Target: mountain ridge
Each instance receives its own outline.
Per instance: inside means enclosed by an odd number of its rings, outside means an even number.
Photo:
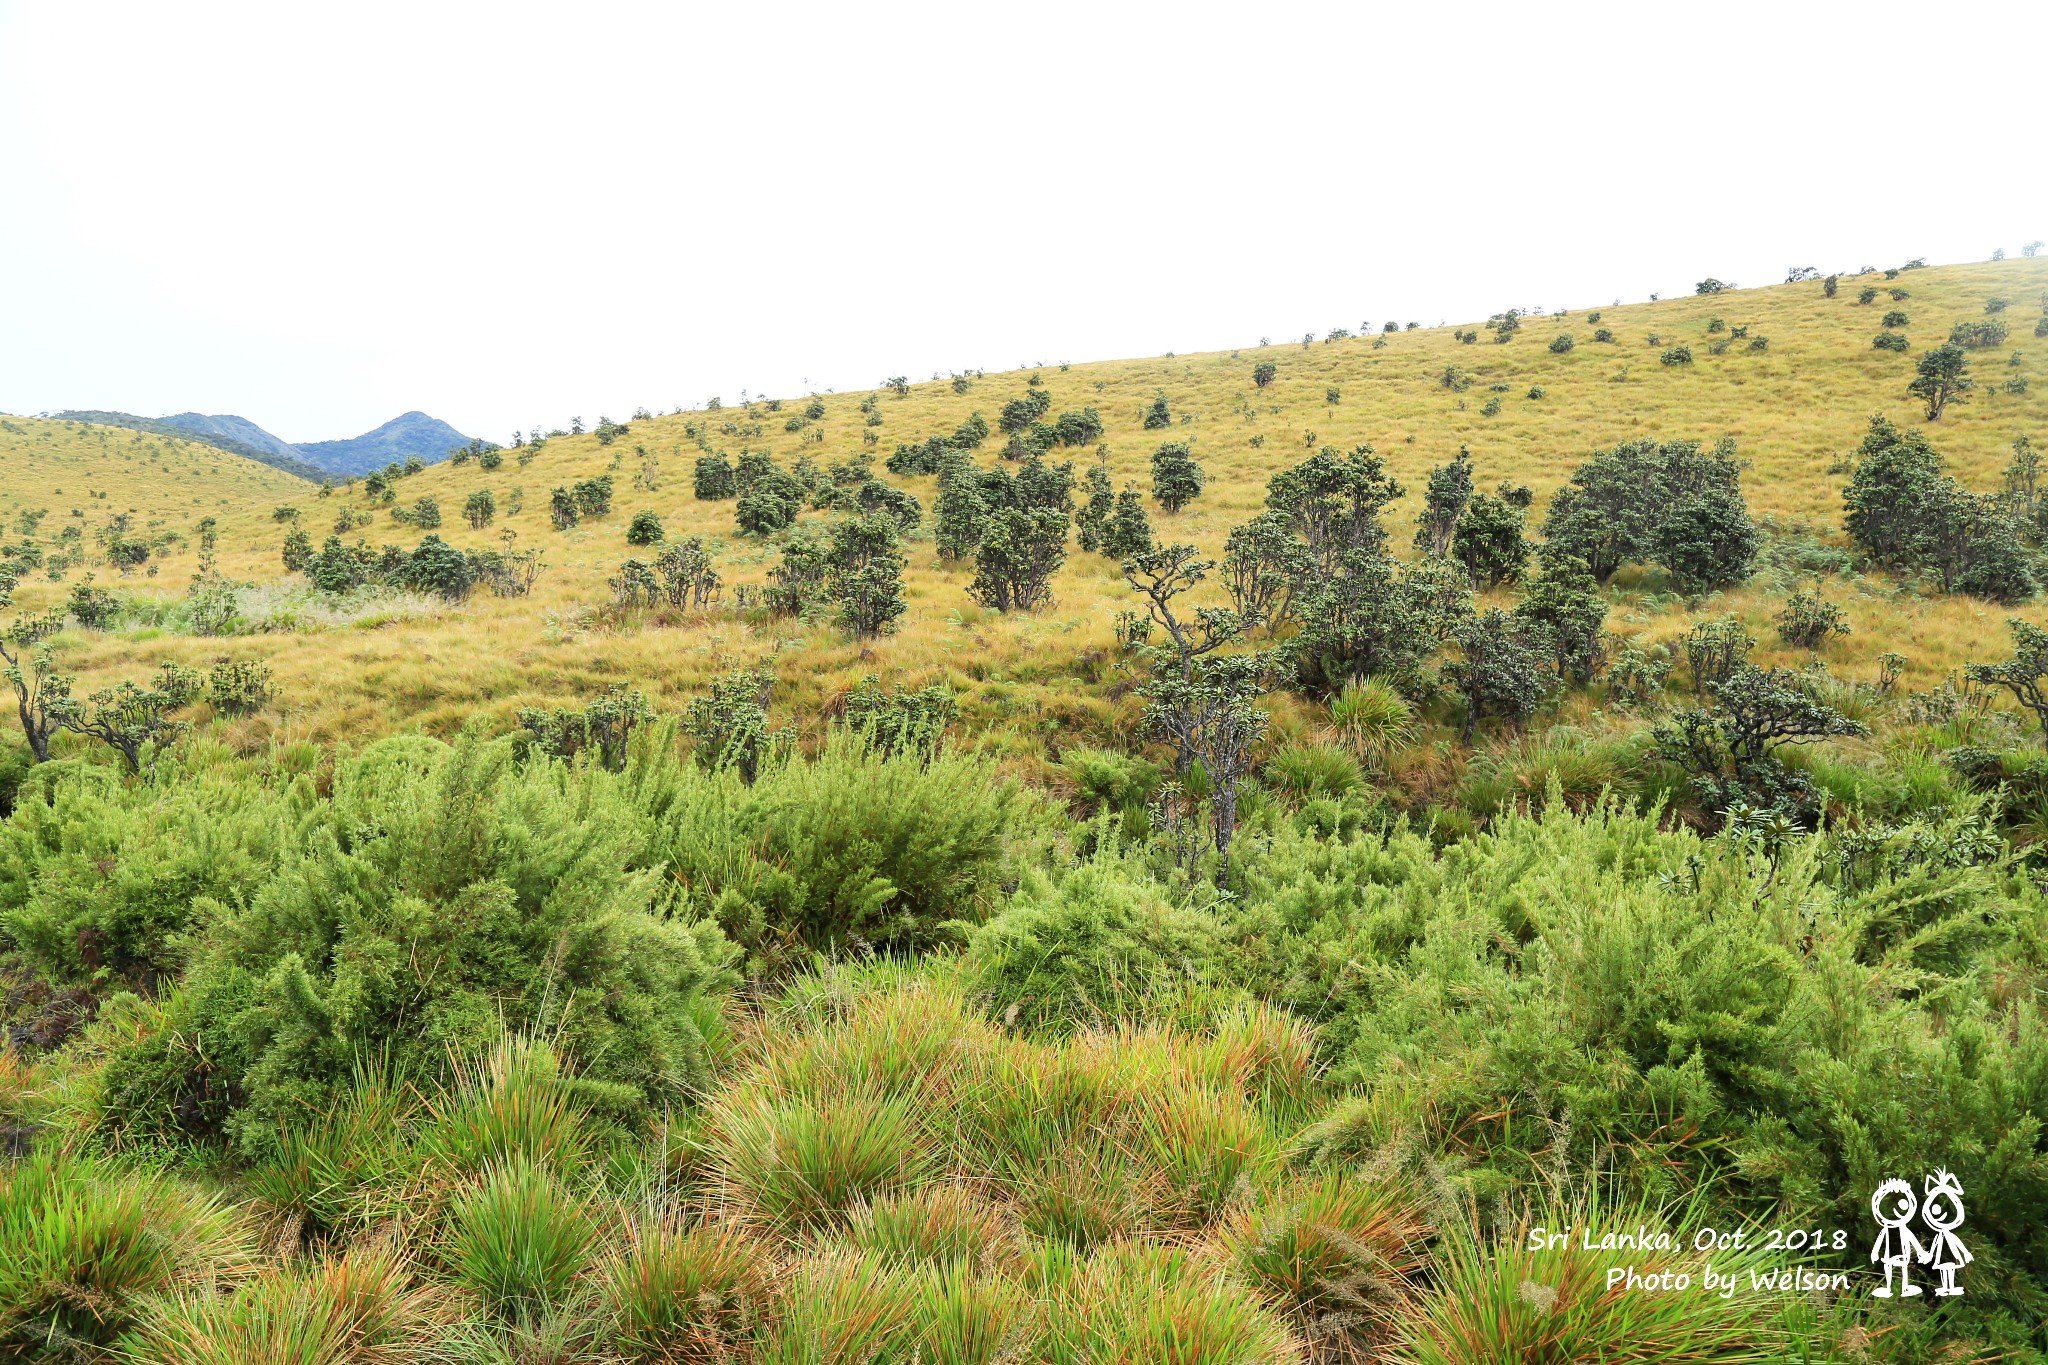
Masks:
[[[444,458],[452,446],[468,444],[471,439],[448,424],[418,410],[409,411],[355,438],[295,444],[287,442],[239,415],[187,412],[154,419],[112,410],[69,410],[52,415],[59,420],[80,421],[196,440],[314,482],[335,476],[354,477],[415,455],[429,464]]]

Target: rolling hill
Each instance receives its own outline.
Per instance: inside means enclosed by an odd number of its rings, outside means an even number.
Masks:
[[[1100,661],[1132,596],[1110,560],[1073,550],[1055,582],[1056,602],[1039,613],[1005,616],[980,609],[965,593],[974,566],[940,562],[929,542],[933,478],[894,479],[925,504],[925,526],[909,544],[908,613],[892,636],[857,644],[834,628],[718,610],[669,626],[609,619],[607,581],[636,550],[623,537],[636,511],[655,512],[670,536],[704,535],[729,585],[762,584],[780,556],[777,543],[737,534],[732,503],[695,500],[690,473],[702,451],[768,450],[784,468],[806,455],[821,467],[951,431],[976,411],[991,420],[1037,376],[1057,411],[1097,409],[1113,483],[1149,488],[1149,456],[1165,437],[1188,441],[1208,472],[1207,491],[1178,517],[1151,508],[1157,535],[1219,553],[1229,529],[1258,511],[1268,478],[1320,445],[1373,444],[1410,491],[1390,509],[1395,543],[1406,546],[1428,470],[1469,447],[1479,488],[1510,480],[1533,488],[1537,511],[1589,451],[1637,437],[1736,441],[1749,505],[1785,552],[1757,585],[1690,605],[1655,578],[1627,571],[1612,586],[1609,628],[1625,639],[1669,642],[1696,619],[1735,611],[1763,641],[1807,543],[1840,544],[1842,464],[1875,413],[1923,426],[1906,386],[1919,352],[2005,297],[2011,344],[1972,355],[1984,383],[1927,432],[1967,485],[1992,490],[2017,438],[2048,436],[2048,343],[2030,337],[2048,282],[2048,259],[2018,259],[1844,280],[1835,298],[1818,281],[1525,318],[1503,345],[1479,324],[939,379],[876,395],[880,426],[866,427],[861,393],[820,395],[825,415],[789,428],[805,400],[766,402],[638,420],[606,446],[593,432],[507,453],[499,469],[443,462],[400,482],[398,508],[434,498],[444,539],[466,548],[539,547],[548,565],[531,598],[411,605],[380,629],[251,636],[231,648],[275,660],[294,729],[333,737],[419,724],[446,734],[480,711],[505,724],[518,706],[584,698],[620,680],[644,688],[671,710],[720,672],[773,657],[787,686],[777,703],[812,714],[864,674],[952,683],[972,713],[1018,756],[1045,755],[1071,739],[1113,740],[1127,732],[1135,707]],[[1854,636],[1834,648],[1842,672],[1869,672],[1887,648],[1909,656],[1911,682],[1925,686],[2001,636],[2004,609],[1972,599],[1926,597],[1873,574],[1842,581]],[[276,581],[282,528],[270,518],[276,489],[247,484],[245,508],[221,510],[223,567],[249,583]],[[222,641],[80,637],[76,656],[89,677],[106,677],[161,658],[218,654]],[[344,538],[412,545],[420,536],[355,493],[322,498],[298,483],[290,490],[317,545],[345,509],[373,520]],[[606,474],[615,479],[614,513],[562,533],[549,528],[549,491]],[[1872,349],[1886,312],[1906,312],[1907,354]],[[488,488],[499,511],[488,528],[463,524],[464,499]],[[179,591],[195,560],[170,555],[152,591]],[[1307,703],[1276,697],[1280,730],[1313,722]],[[1163,394],[1173,427],[1146,431],[1143,414]],[[1659,357],[1683,344],[1693,363],[1667,366]],[[1085,472],[1092,450],[1055,451]],[[1269,386],[1252,382],[1259,363],[1276,367]],[[121,442],[109,438],[102,459],[121,461]],[[26,493],[10,474],[5,494],[20,504]],[[994,464],[997,436],[978,455]]]

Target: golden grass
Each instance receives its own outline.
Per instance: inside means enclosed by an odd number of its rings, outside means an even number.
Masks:
[[[2048,258],[1845,278],[1834,300],[1815,282],[1597,309],[1615,343],[1595,344],[1586,310],[1529,319],[1508,345],[1458,343],[1450,326],[1375,337],[1038,369],[1058,411],[1099,408],[1114,481],[1149,488],[1149,456],[1163,438],[1191,440],[1210,477],[1207,492],[1177,518],[1153,512],[1156,532],[1218,553],[1229,528],[1258,511],[1267,478],[1320,444],[1374,443],[1411,492],[1392,512],[1396,542],[1405,546],[1427,470],[1469,444],[1482,488],[1506,478],[1535,488],[1539,508],[1589,450],[1634,437],[1738,441],[1752,511],[1839,538],[1841,475],[1829,469],[1855,446],[1871,413],[1919,426],[1920,410],[1904,389],[1917,355],[1997,295],[2011,299],[2009,345],[1972,355],[1980,387],[1929,432],[1955,472],[1976,489],[1992,489],[2018,435],[2048,445],[2048,344],[2031,337],[2048,288]],[[610,628],[592,619],[618,563],[633,553],[623,534],[636,510],[658,512],[670,536],[707,535],[728,582],[762,582],[777,550],[735,534],[731,503],[693,500],[694,421],[716,449],[768,448],[785,467],[804,452],[824,466],[862,451],[861,392],[825,396],[825,418],[795,435],[765,403],[642,420],[608,449],[592,435],[551,439],[529,466],[438,465],[401,483],[400,504],[437,497],[451,543],[496,548],[503,529],[546,551],[549,567],[530,599],[483,596],[426,618],[297,634],[206,641],[143,632],[64,636],[64,655],[87,689],[168,659],[270,658],[283,688],[282,715],[239,725],[237,742],[358,737],[416,725],[444,735],[478,712],[504,724],[519,705],[570,703],[627,680],[673,710],[719,671],[776,657],[779,709],[810,715],[868,671],[914,684],[943,679],[960,692],[970,725],[1019,757],[1042,755],[1048,736],[1116,743],[1127,734],[1134,704],[1111,698],[1117,675],[1087,657],[1111,645],[1111,616],[1132,601],[1110,561],[1076,551],[1059,577],[1054,607],[1008,620],[977,608],[965,594],[973,567],[938,563],[927,536],[910,545],[909,612],[896,635],[865,644],[787,620],[758,628],[719,613],[671,627]],[[52,506],[46,536],[76,504],[93,523],[114,507],[187,531],[188,541],[134,590],[177,595],[197,564],[190,528],[203,514],[220,518],[222,569],[243,581],[276,579],[282,529],[269,516],[277,502],[295,502],[317,542],[361,492],[331,495],[250,461],[147,435],[15,418],[4,432],[0,511]],[[2002,649],[2004,609],[1965,599],[1928,600],[1870,580],[1829,588],[1845,600],[1855,633],[1826,656],[1848,676],[1874,676],[1880,651],[1907,654],[1909,687]],[[898,443],[949,432],[973,410],[990,418],[1027,387],[1025,371],[975,377],[964,395],[943,380],[880,396],[877,465]],[[1665,642],[1701,615],[1739,614],[1771,659],[1784,658],[1769,624],[1780,594],[1754,585],[1696,608],[1623,587],[1608,623],[1620,635]],[[548,491],[609,470],[616,483],[614,514],[561,534],[548,529]],[[1769,339],[1768,351],[1709,354],[1711,317]],[[1871,350],[1884,311],[1909,313],[1909,356]],[[477,532],[460,520],[464,497],[488,486],[498,495],[498,524]],[[382,515],[355,536],[410,545],[421,534]],[[1177,419],[1171,432],[1142,430],[1141,411],[1163,391]],[[1910,300],[1857,304],[1862,285],[1908,288]],[[1695,353],[1689,368],[1659,365],[1659,350],[1682,341]],[[24,582],[23,605],[59,598],[64,586]],[[1462,395],[1439,382],[1449,364],[1475,377]],[[899,480],[931,508],[934,479]],[[1252,386],[1254,363],[1279,366],[1269,389]],[[2014,372],[2033,381],[2028,395],[2000,391]],[[1577,338],[1569,354],[1547,349],[1560,331]]]

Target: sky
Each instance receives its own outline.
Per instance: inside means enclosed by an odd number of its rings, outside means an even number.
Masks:
[[[2048,50],[2048,4],[1988,3],[1932,12],[1858,4],[1572,5],[851,4],[321,0],[0,0],[0,411],[234,412],[293,442],[352,436],[413,408],[500,442],[516,430],[762,394],[868,390],[886,377],[1227,348],[1387,320],[1468,323],[1508,307],[1572,308],[1688,292],[1699,278],[1773,284],[1789,269],[1976,260],[2048,235],[2048,182],[2038,174],[2038,54]]]

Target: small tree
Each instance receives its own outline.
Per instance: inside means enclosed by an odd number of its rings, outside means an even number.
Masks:
[[[560,531],[574,527],[581,520],[576,501],[567,488],[557,486],[550,494],[550,519],[555,530]]]
[[[51,610],[37,617],[18,617],[0,631],[0,673],[15,691],[18,717],[34,763],[49,760],[51,738],[63,726],[75,677],[56,671],[54,646],[47,642],[64,627],[63,613]],[[0,610],[11,604],[12,587],[0,586]]]
[[[481,529],[490,525],[495,518],[496,504],[494,494],[487,488],[470,493],[464,504],[464,517],[472,529]]]
[[[1268,361],[1256,364],[1253,371],[1253,381],[1256,387],[1262,389],[1269,386],[1277,376],[1277,367],[1275,363]]]
[[[1227,608],[1198,608],[1189,614],[1175,603],[1203,580],[1214,563],[1199,559],[1194,546],[1174,545],[1154,549],[1124,562],[1124,578],[1145,597],[1150,620],[1166,633],[1164,643],[1138,647],[1148,675],[1138,690],[1146,702],[1145,729],[1174,750],[1176,772],[1184,781],[1199,763],[1209,789],[1212,839],[1226,870],[1236,824],[1239,787],[1252,770],[1252,750],[1267,727],[1268,715],[1253,704],[1268,688],[1278,657],[1271,653],[1223,653],[1239,640],[1250,623]]]
[[[1051,578],[1064,561],[1069,520],[1067,514],[1047,507],[1003,507],[992,511],[984,526],[976,557],[976,575],[968,591],[980,603],[998,611],[1032,610],[1051,602]]]
[[[1533,619],[1491,609],[1454,627],[1452,635],[1463,656],[1445,665],[1445,674],[1467,703],[1460,741],[1469,744],[1479,719],[1489,716],[1500,717],[1518,726],[1537,710],[1551,687],[1550,657],[1552,646],[1547,629]]]
[[[957,561],[973,553],[980,543],[989,508],[983,495],[981,473],[968,456],[956,450],[949,450],[943,457],[938,473],[938,492],[934,507],[934,540],[939,554],[944,559]]]
[[[1106,460],[1102,458],[1089,468],[1085,481],[1086,498],[1075,518],[1080,546],[1085,553],[1102,550],[1109,523],[1115,511],[1116,499]]]
[[[638,547],[659,544],[664,538],[664,530],[658,515],[648,508],[636,512],[629,525],[626,535],[627,542]]]
[[[1202,493],[1205,475],[1186,442],[1169,442],[1161,445],[1152,457],[1153,495],[1168,515],[1176,514]]]
[[[1863,725],[1840,714],[1814,696],[1812,679],[1787,669],[1762,669],[1746,663],[1737,665],[1725,679],[1707,683],[1714,709],[1684,711],[1654,728],[1655,752],[1687,773],[1706,810],[1720,815],[1739,805],[1776,811],[1807,824],[1817,818],[1819,802],[1810,779],[1786,767],[1776,752],[1784,746],[1869,733]]]
[[[1553,561],[1530,586],[1522,602],[1513,610],[1516,616],[1541,626],[1548,636],[1558,677],[1564,682],[1580,685],[1592,682],[1605,657],[1604,625],[1607,605],[1594,578],[1578,560],[1562,559]]]
[[[1524,513],[1505,498],[1481,493],[1473,496],[1454,529],[1449,548],[1451,558],[1463,567],[1474,583],[1489,588],[1520,579],[1533,552],[1526,535]]]
[[[282,566],[289,572],[303,572],[310,563],[314,555],[314,548],[309,534],[303,528],[295,527],[285,535],[282,547]]]
[[[1292,534],[1283,515],[1269,510],[1230,531],[1222,563],[1222,581],[1231,598],[1233,608],[1244,621],[1263,623],[1269,635],[1291,619],[1294,595],[1311,569],[1308,549]]]
[[[701,455],[695,462],[694,477],[694,496],[699,500],[721,500],[735,496],[737,490],[734,470],[723,452]]]
[[[1155,398],[1143,416],[1143,429],[1150,430],[1169,428],[1172,424],[1172,418],[1166,396],[1161,392]]]
[[[438,500],[430,496],[418,498],[412,510],[412,523],[422,529],[436,529],[443,523]]]
[[[567,708],[521,708],[516,714],[520,725],[527,733],[527,745],[544,753],[569,762],[587,754],[601,767],[615,771],[624,770],[632,732],[656,717],[643,692],[617,683],[580,710]]]
[[[701,537],[689,537],[665,545],[657,555],[653,567],[659,595],[668,605],[677,609],[700,609],[714,603],[723,585]]]
[[[198,672],[175,664],[165,664],[147,686],[126,680],[92,694],[83,705],[68,701],[61,710],[62,727],[110,745],[125,759],[131,772],[140,773],[148,753],[187,732],[190,723],[172,718],[172,713],[184,708],[200,696],[203,684]]]
[[[857,638],[878,636],[908,609],[902,594],[902,573],[905,561],[899,547],[897,524],[888,514],[878,512],[840,522],[831,529],[830,566],[827,590],[839,606],[841,624]]]
[[[1951,342],[1924,353],[1916,368],[1916,378],[1908,384],[1908,391],[1926,403],[1928,421],[1938,420],[1947,406],[1968,402],[1964,396],[1975,384],[1968,376],[1968,359],[1962,347]]]
[[[1966,677],[1973,683],[2004,688],[2011,693],[2018,704],[2030,712],[2041,727],[2044,744],[2048,744],[2048,684],[2048,631],[2021,619],[2011,618],[2007,623],[2014,640],[2014,656],[2009,660],[1994,664],[1971,663],[1966,666]]]
[[[1678,590],[1691,596],[1729,588],[1750,576],[1761,542],[1739,490],[1721,485],[1704,488],[1670,508],[1658,526],[1655,547],[1656,560],[1666,568]]]
[[[1471,456],[1468,448],[1462,446],[1453,460],[1430,470],[1424,494],[1424,503],[1414,540],[1415,548],[1426,553],[1443,554],[1448,551],[1459,522],[1472,498],[1473,488]]]
[[[735,672],[713,682],[709,695],[692,700],[684,713],[683,728],[696,741],[695,756],[700,765],[712,771],[731,767],[750,785],[755,781],[762,763],[771,757],[787,738],[783,732],[768,728],[768,706],[774,682],[773,671],[765,666],[759,670]]]
[[[1101,548],[1104,555],[1119,562],[1153,549],[1154,540],[1144,502],[1135,489],[1128,488],[1117,494],[1111,515],[1104,528]]]
[[[1779,636],[1787,645],[1816,651],[1833,635],[1848,635],[1850,629],[1839,606],[1826,600],[1817,587],[1813,593],[1795,592],[1775,618]]]
[[[765,597],[771,609],[785,615],[801,617],[808,615],[826,601],[831,564],[827,543],[813,534],[800,533],[789,540],[776,567],[770,571],[771,584],[766,591]]]

